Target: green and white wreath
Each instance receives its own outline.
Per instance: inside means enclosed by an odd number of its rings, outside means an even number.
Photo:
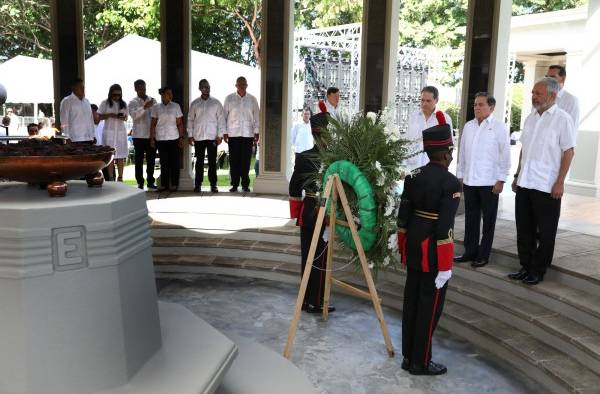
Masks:
[[[361,178],[352,167],[356,167],[368,182],[370,189],[363,184],[357,188],[359,196],[351,185],[344,183],[344,187],[370,266],[374,271],[396,265],[398,261],[396,241],[396,217],[400,198],[398,182],[403,174],[401,163],[414,154],[411,150],[414,142],[404,138],[393,120],[393,114],[388,110],[378,113],[356,114],[352,116],[345,114],[330,118],[328,128],[321,133],[323,146],[320,150],[321,168],[319,172],[319,180],[324,187],[328,175],[342,171],[348,172],[346,178],[356,180]],[[354,243],[347,227],[337,225],[335,236],[356,254]],[[364,203],[370,198],[367,194],[371,195],[374,202],[374,207],[370,202]],[[339,203],[337,217],[343,216]]]

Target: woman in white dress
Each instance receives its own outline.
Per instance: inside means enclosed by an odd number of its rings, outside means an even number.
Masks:
[[[124,159],[128,156],[127,132],[125,123],[128,117],[127,106],[125,102],[122,98],[122,90],[120,85],[115,84],[110,87],[107,99],[102,102],[98,110],[100,120],[104,120],[104,126],[102,136],[102,145],[106,145],[115,148],[114,160],[108,166],[109,180],[115,180],[114,173],[114,164],[116,161],[118,172],[118,181],[122,183],[123,179]]]

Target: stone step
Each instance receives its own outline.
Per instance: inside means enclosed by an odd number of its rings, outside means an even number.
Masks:
[[[600,293],[588,292],[556,280],[549,276],[540,284],[536,286],[525,286],[508,279],[506,275],[516,269],[493,262],[485,267],[474,270],[467,264],[454,264],[455,277],[459,276],[474,282],[489,286],[507,293],[513,293],[518,296],[536,303],[558,314],[563,315],[593,330],[600,326]],[[227,258],[272,261],[276,263],[298,263],[300,252],[300,247],[298,243],[291,244],[251,239],[231,239],[229,234],[220,234],[213,237],[206,237],[202,234],[193,233],[187,237],[154,237],[153,255],[189,255],[198,255],[197,259],[207,259],[211,260],[211,256],[220,257],[217,261],[226,264]],[[343,263],[348,261],[351,255],[347,250],[336,247],[334,261]]]
[[[553,393],[595,393],[600,383],[600,376],[579,361],[543,342],[534,336],[485,313],[455,301],[453,295],[462,293],[453,286],[448,293],[448,299],[440,326],[503,358],[516,368],[544,385],[546,390]],[[287,282],[299,283],[299,264],[282,263],[274,266],[270,261],[261,262],[248,259],[241,259],[224,264],[220,261],[193,263],[193,256],[189,256],[185,272],[204,272],[250,276],[279,280],[284,277]],[[378,291],[384,305],[398,310],[402,310],[403,288],[403,281],[391,281],[380,278],[377,283]],[[155,256],[155,262],[159,276],[167,276],[181,272],[181,266],[171,264],[174,256]],[[350,269],[335,273],[335,277],[365,289],[364,280]],[[178,256],[178,264],[182,259]]]

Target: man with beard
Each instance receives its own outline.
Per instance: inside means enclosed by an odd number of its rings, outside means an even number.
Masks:
[[[535,84],[532,91],[532,105],[535,109],[525,120],[521,138],[522,147],[519,162],[512,186],[515,193],[515,214],[517,234],[517,246],[521,269],[508,275],[512,280],[520,280],[529,285],[535,285],[543,280],[547,268],[551,265],[560,212],[561,200],[564,190],[564,182],[574,155],[576,132],[572,118],[567,112],[559,108],[556,101],[560,86],[554,78],[544,77]]]

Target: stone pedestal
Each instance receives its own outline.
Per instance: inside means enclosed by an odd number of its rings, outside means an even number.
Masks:
[[[0,392],[13,394],[30,393],[90,393],[125,385],[161,346],[161,335],[154,278],[146,203],[144,193],[121,184],[105,183],[101,189],[90,189],[83,181],[70,181],[66,198],[50,199],[46,191],[22,184],[12,183],[0,185]]]

